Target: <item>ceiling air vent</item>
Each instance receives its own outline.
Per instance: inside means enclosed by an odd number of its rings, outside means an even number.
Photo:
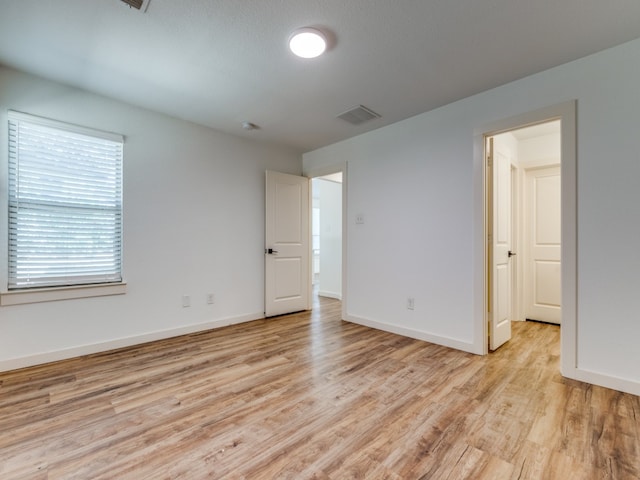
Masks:
[[[143,2],[143,0],[120,0],[122,1],[131,7],[135,8],[139,10],[142,6]]]
[[[373,119],[382,117],[380,115],[365,107],[361,105],[349,110],[337,116],[337,117],[350,123],[354,125],[359,125]]]
[[[146,12],[148,8],[150,0],[121,0],[121,1],[126,4],[130,6],[129,7],[137,9],[143,11],[141,12]]]

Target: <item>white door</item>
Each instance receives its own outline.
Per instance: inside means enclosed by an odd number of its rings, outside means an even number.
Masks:
[[[525,318],[559,324],[561,319],[561,186],[560,167],[549,167],[541,169],[528,170],[526,174],[526,229],[525,236],[527,256],[525,274]]]
[[[511,156],[509,150],[498,137],[489,138],[489,162],[488,175],[490,179],[489,186],[491,206],[489,210],[489,232],[491,236],[489,243],[490,277],[490,297],[489,302],[490,320],[489,345],[491,350],[495,350],[511,338],[511,253],[511,204],[512,200],[511,191]]]
[[[265,315],[266,317],[310,309],[310,255],[309,240],[310,236],[309,213],[309,178],[274,172],[266,171],[265,258]]]

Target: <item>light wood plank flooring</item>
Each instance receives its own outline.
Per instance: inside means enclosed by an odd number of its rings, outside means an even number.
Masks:
[[[324,299],[312,313],[303,313],[240,325],[0,375],[0,479],[341,479],[564,479],[640,479],[640,397],[563,379],[559,373],[559,327],[532,323],[514,323],[514,338],[496,353],[481,357],[340,321],[340,303]]]

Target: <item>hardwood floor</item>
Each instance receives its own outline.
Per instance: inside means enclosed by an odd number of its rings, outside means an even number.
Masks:
[[[532,323],[514,323],[514,338],[496,353],[481,357],[340,321],[340,303],[326,299],[313,311],[196,334],[14,372],[0,374],[0,479],[390,479],[640,479],[640,397],[564,379],[559,374],[559,327]]]

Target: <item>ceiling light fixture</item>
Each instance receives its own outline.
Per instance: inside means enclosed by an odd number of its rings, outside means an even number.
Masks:
[[[289,49],[296,55],[303,58],[314,58],[319,56],[324,53],[327,47],[327,40],[324,34],[317,29],[309,27],[297,29],[289,38]]]

